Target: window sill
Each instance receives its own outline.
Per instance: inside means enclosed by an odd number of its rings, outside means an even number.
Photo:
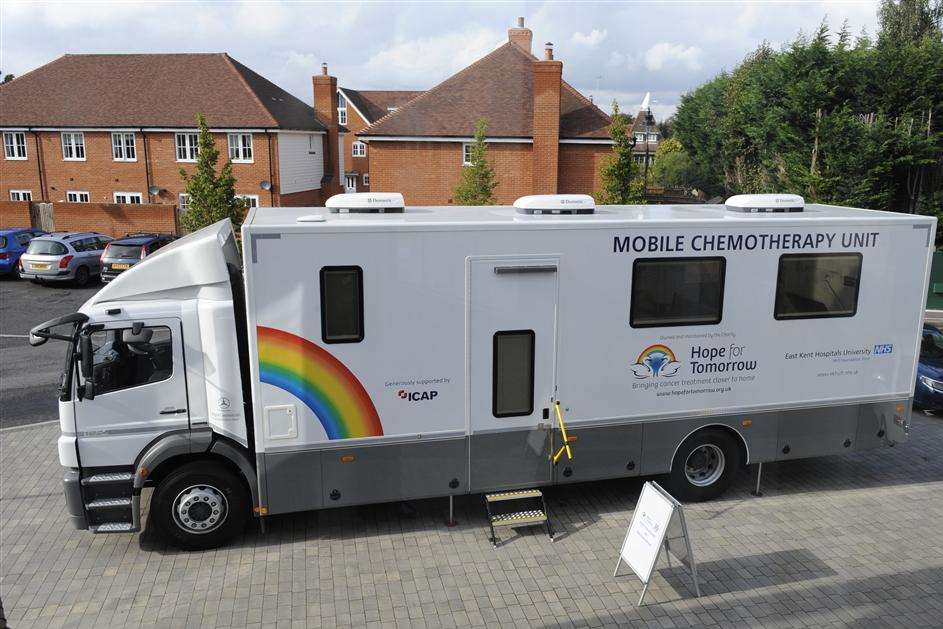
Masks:
[[[28,157],[5,157],[6,160],[13,161],[24,161],[28,160]]]
[[[253,164],[255,160],[239,160],[234,159],[230,160],[233,164]]]
[[[65,158],[64,156],[63,161],[64,161],[84,162],[88,160],[85,158]]]
[[[198,161],[195,159],[177,159],[176,162],[179,163],[195,163]]]
[[[135,157],[135,159],[121,159],[113,158],[114,163],[115,162],[119,162],[134,163],[138,161]]]

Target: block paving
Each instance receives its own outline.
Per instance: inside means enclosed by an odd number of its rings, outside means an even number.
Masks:
[[[502,545],[492,550],[481,495],[456,498],[457,527],[446,528],[447,498],[270,517],[265,535],[253,523],[232,546],[209,552],[184,552],[162,545],[147,528],[141,535],[96,535],[71,529],[65,511],[56,452],[57,423],[14,428],[0,432],[0,595],[10,627],[347,627],[797,627],[943,627],[943,419],[916,415],[911,441],[893,448],[764,466],[762,498],[752,497],[752,473],[745,472],[724,499],[684,507],[700,571],[702,596],[695,599],[686,574],[662,560],[643,607],[635,607],[642,586],[632,574],[612,578],[612,569],[642,484],[640,479],[608,481],[546,489],[559,537],[551,544],[541,528],[501,531]]]

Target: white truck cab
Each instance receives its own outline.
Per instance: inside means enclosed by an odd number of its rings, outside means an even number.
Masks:
[[[666,473],[675,496],[704,501],[722,493],[746,464],[840,453],[887,445],[906,440],[935,226],[933,218],[812,204],[790,194],[731,199],[726,206],[597,206],[587,195],[537,195],[505,207],[404,207],[400,195],[367,193],[333,198],[326,208],[254,208],[241,228],[241,249],[227,220],[174,241],[105,286],[75,313],[33,327],[30,343],[64,340],[68,349],[59,395],[59,453],[69,511],[75,525],[98,533],[140,530],[142,489],[153,487],[148,521],[169,543],[192,549],[216,547],[240,532],[249,518],[313,509]]]

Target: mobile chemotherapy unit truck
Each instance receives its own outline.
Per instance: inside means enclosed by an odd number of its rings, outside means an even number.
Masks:
[[[189,549],[217,546],[239,532],[249,518],[347,505],[520,489],[598,479],[667,473],[673,494],[686,501],[717,497],[746,464],[852,452],[903,441],[908,433],[923,307],[936,228],[933,218],[806,203],[790,194],[731,198],[725,205],[599,206],[582,194],[524,197],[512,207],[408,207],[396,193],[335,196],[325,208],[254,208],[246,218],[239,243],[227,220],[191,234],[150,256],[102,288],[78,312],[34,327],[31,343],[60,338],[69,346],[58,398],[61,430],[58,446],[68,508],[75,525],[98,533],[140,530],[142,489],[152,486],[148,522],[172,543]]]

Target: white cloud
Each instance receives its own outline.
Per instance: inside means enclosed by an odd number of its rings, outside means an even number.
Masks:
[[[578,31],[573,34],[570,40],[575,44],[593,49],[597,48],[607,37],[607,29],[599,30],[594,28],[587,34]]]
[[[653,71],[663,70],[667,66],[680,65],[692,71],[700,70],[702,66],[701,58],[704,50],[696,46],[686,46],[682,44],[663,42],[659,42],[648,49],[644,55],[646,69]]]

